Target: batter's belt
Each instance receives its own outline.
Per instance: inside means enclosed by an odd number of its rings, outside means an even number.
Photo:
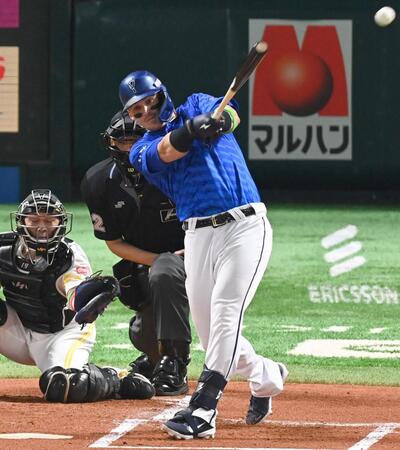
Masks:
[[[211,217],[203,219],[197,219],[196,223],[195,228],[200,228],[210,226],[214,228],[224,225],[228,223],[236,220],[231,213],[225,212],[220,214],[211,216]],[[245,208],[241,208],[240,211],[246,216],[256,215],[255,209],[251,206]],[[182,227],[185,231],[189,229],[189,222],[184,220]]]

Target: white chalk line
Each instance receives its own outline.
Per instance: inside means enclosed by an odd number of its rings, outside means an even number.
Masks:
[[[133,418],[128,418],[126,419],[108,434],[99,439],[89,446],[91,448],[113,448],[109,446],[113,442],[117,440],[139,425],[151,421],[160,421],[170,417],[174,415],[178,411],[188,405],[191,396],[185,396],[183,399],[176,401],[176,405],[165,409],[159,414],[153,417]]]
[[[70,435],[44,434],[46,433],[0,433],[0,439],[19,440],[37,439],[46,440],[58,440],[56,439],[64,440],[71,439],[74,437]]]
[[[145,423],[164,421],[168,419],[181,409],[187,406],[191,396],[186,396],[181,400],[169,399],[169,403],[174,402],[174,406],[166,408],[158,414],[152,417],[147,415],[141,418],[127,418],[108,434],[99,439],[89,446],[91,448],[109,448],[116,449],[120,448],[139,449],[150,449],[154,450],[169,449],[177,450],[183,447],[165,446],[130,446],[125,444],[121,446],[111,444],[138,426]],[[396,429],[400,427],[400,423],[386,423],[376,422],[368,423],[364,422],[354,423],[327,422],[319,421],[308,421],[268,420],[268,424],[277,426],[294,427],[331,427],[354,428],[369,428],[374,427],[375,429],[359,442],[348,448],[348,450],[366,450],[376,443],[388,434],[395,432],[397,435]],[[192,447],[198,450],[233,450],[278,450],[274,448],[215,447]],[[221,422],[228,423],[244,423],[244,419],[224,419],[220,418]],[[314,449],[280,448],[279,450],[317,450]]]
[[[268,419],[265,423],[282,426],[295,427],[303,426],[310,427],[340,427],[347,428],[345,427],[363,428],[363,427],[367,428],[385,426],[393,426],[395,430],[395,428],[400,428],[400,423],[392,422],[388,423],[384,422],[374,422],[370,423],[366,422],[354,423],[332,422],[314,421],[315,422],[301,421],[273,420]],[[220,421],[227,423],[245,423],[244,419],[222,419],[221,417]]]
[[[369,448],[373,445],[379,441],[384,437],[392,432],[397,426],[394,424],[383,424],[375,429],[375,430],[371,432],[363,439],[348,449],[349,450],[364,450]]]

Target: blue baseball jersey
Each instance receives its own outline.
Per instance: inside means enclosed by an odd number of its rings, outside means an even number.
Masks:
[[[188,97],[185,103],[177,108],[177,118],[157,131],[150,131],[131,148],[130,161],[146,178],[149,182],[155,185],[169,197],[173,200],[176,205],[177,215],[180,221],[193,217],[203,217],[217,214],[238,206],[261,201],[258,191],[246,165],[241,149],[232,133],[225,134],[209,143],[198,140],[193,141],[191,150],[181,159],[168,163],[163,162],[158,155],[157,147],[162,138],[169,132],[184,125],[185,120],[204,113],[213,111],[222,100],[203,93],[197,93]]]

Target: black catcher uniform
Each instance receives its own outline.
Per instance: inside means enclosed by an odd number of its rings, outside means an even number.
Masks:
[[[191,338],[188,302],[185,289],[185,276],[183,256],[173,253],[183,249],[184,234],[176,215],[175,207],[168,198],[156,188],[148,183],[128,162],[128,151],[119,150],[123,144],[129,149],[131,144],[143,135],[143,130],[136,128],[128,116],[117,112],[103,136],[111,157],[98,163],[88,170],[81,184],[81,194],[89,209],[95,235],[98,239],[105,240],[110,249],[123,259],[113,267],[114,274],[120,282],[121,291],[120,300],[131,309],[136,310],[136,315],[130,320],[129,333],[131,341],[143,354],[131,364],[133,370],[151,378],[157,395],[174,395],[188,392],[187,377],[187,365],[190,360],[190,346]],[[109,245],[115,242],[122,242],[155,256],[153,262],[146,264],[140,263],[139,259],[116,251]]]
[[[79,245],[65,237],[71,228],[71,216],[57,197],[46,189],[35,189],[23,201],[15,213],[11,213],[13,228],[12,232],[0,233],[0,282],[5,300],[0,299],[0,354],[20,364],[36,365],[42,373],[39,382],[39,386],[46,400],[56,402],[87,402],[112,398],[149,398],[156,392],[148,379],[138,374],[130,374],[120,379],[120,370],[112,368],[101,368],[88,362],[95,340],[95,326],[96,310],[89,316],[84,314],[87,307],[101,299],[104,306],[112,300],[118,290],[109,289],[119,286],[114,277],[93,277],[87,256]],[[87,327],[82,327],[77,316],[92,319]]]

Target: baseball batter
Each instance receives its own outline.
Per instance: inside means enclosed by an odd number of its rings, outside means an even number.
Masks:
[[[14,231],[0,234],[0,281],[6,301],[0,300],[0,354],[20,364],[35,365],[43,372],[38,383],[47,401],[62,402],[85,402],[110,398],[150,398],[154,393],[154,388],[144,376],[119,378],[117,369],[101,368],[87,362],[95,341],[96,332],[94,322],[82,327],[75,319],[76,311],[85,322],[92,322],[115,295],[107,293],[112,283],[112,277],[96,278],[87,278],[92,272],[88,259],[79,245],[64,237],[71,229],[71,217],[57,197],[48,190],[33,190],[13,215]],[[100,309],[91,310],[90,301],[102,300]]]
[[[120,98],[124,108],[138,124],[148,130],[144,137],[133,146],[130,157],[134,166],[176,203],[178,218],[182,221],[185,232],[185,267],[187,275],[186,285],[192,317],[202,344],[206,351],[205,365],[196,390],[193,394],[188,408],[179,412],[165,424],[166,431],[174,437],[185,439],[214,437],[218,401],[227,382],[235,373],[243,376],[250,381],[251,397],[246,420],[247,424],[256,424],[271,412],[271,398],[282,391],[287,372],[286,366],[256,354],[251,345],[241,334],[244,313],[254,295],[268,263],[272,244],[272,231],[255,185],[247,168],[240,148],[232,133],[239,123],[235,102],[227,106],[219,121],[210,117],[221,99],[200,93],[191,95],[184,104],[175,109],[166,88],[157,77],[147,71],[138,71],[129,74],[120,84]]]

